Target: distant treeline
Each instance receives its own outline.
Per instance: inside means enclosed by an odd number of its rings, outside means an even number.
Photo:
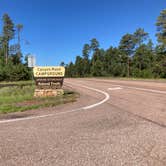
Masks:
[[[158,40],[158,44],[154,46],[154,45],[147,32],[146,32],[141,28],[136,29],[136,31],[132,34],[126,33],[121,39],[118,47],[111,47],[106,50],[100,48],[99,42],[94,38],[90,40],[90,43],[84,44],[82,51],[82,56],[77,56],[75,62],[71,62],[67,64],[62,63],[60,64],[66,67],[66,77],[77,77],[98,76],[102,76],[125,77],[130,77],[153,78],[166,78],[166,9],[162,11],[157,19],[156,24],[157,29],[156,36]]]
[[[0,36],[0,81],[10,81],[27,80],[31,78],[31,72],[29,68],[28,70],[27,63],[27,55],[23,64],[22,60],[21,43],[21,39],[20,35],[24,25],[20,24],[15,25],[12,20],[8,14],[4,14],[2,18],[3,23],[2,32]],[[11,42],[14,38],[17,42],[15,43]]]
[[[132,34],[126,33],[121,39],[117,47],[110,47],[109,49],[105,50],[101,48],[99,42],[96,38],[91,39],[89,43],[84,44],[81,56],[77,56],[75,62],[71,62],[68,64],[61,63],[61,65],[66,67],[66,77],[77,77],[100,76],[129,77],[156,78],[166,78],[166,9],[160,12],[160,14],[157,19],[156,24],[157,29],[156,34],[158,40],[158,44],[154,45],[147,32],[145,32],[143,28],[139,28]],[[25,58],[24,62],[22,61],[21,42],[22,41],[20,36],[23,28],[22,24],[15,25],[12,20],[8,14],[4,14],[2,18],[2,28],[0,38],[0,81],[8,81],[27,80],[31,78],[31,70],[27,66],[27,55]],[[16,43],[12,42],[16,40]]]

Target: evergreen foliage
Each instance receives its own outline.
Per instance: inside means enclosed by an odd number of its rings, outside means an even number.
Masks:
[[[20,39],[20,33],[23,26],[22,24],[19,24],[15,26],[12,20],[8,14],[4,14],[2,19],[3,21],[2,34],[0,37],[0,81],[10,81],[29,80],[31,77],[31,69],[28,69],[27,65],[27,61],[26,60],[24,64],[22,61],[22,57]],[[10,41],[15,38],[15,33],[17,29],[18,35],[18,43],[10,45]]]
[[[82,54],[77,56],[75,62],[70,62],[68,65],[63,62],[59,65],[65,66],[66,70],[66,77],[77,77],[100,76],[127,77],[155,78],[166,78],[166,9],[160,12],[160,14],[157,19],[156,24],[157,30],[156,34],[159,44],[154,45],[147,32],[145,32],[143,28],[138,28],[132,33],[127,33],[123,35],[117,47],[109,46],[111,47],[105,50],[100,47],[100,43],[96,38],[92,38],[89,42],[83,45]],[[2,18],[3,26],[1,30],[0,41],[0,81],[8,80],[7,81],[27,80],[31,78],[31,70],[27,66],[27,57],[25,57],[25,61],[23,64],[22,57],[20,37],[23,26],[22,24],[15,25],[12,20],[8,14],[4,14]],[[17,39],[17,43],[9,42],[15,38]]]
[[[71,62],[69,65],[65,65],[67,73],[66,74],[67,77],[74,77],[97,76],[103,76],[126,77],[130,77],[153,78],[166,78],[166,9],[162,11],[156,21],[157,31],[156,35],[159,43],[155,47],[152,41],[149,37],[147,32],[145,32],[143,28],[139,28],[132,34],[126,33],[121,39],[118,47],[113,47],[111,46],[108,50],[104,50],[99,47],[100,45],[96,38],[91,39],[89,44],[85,44],[82,51],[83,55],[81,56],[77,56],[75,63]]]

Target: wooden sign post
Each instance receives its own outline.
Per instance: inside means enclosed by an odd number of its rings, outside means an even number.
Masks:
[[[39,97],[54,96],[58,95],[63,94],[63,90],[62,88],[65,72],[65,68],[60,66],[49,66],[45,67],[39,66],[41,67],[34,67],[33,70],[34,77],[36,85],[36,88],[34,94],[35,97]]]

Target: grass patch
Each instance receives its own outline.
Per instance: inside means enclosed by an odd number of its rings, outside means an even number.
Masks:
[[[78,96],[78,94],[72,91],[65,90],[65,91],[64,95],[61,96],[51,97],[33,98],[34,90],[34,85],[29,85],[29,82],[25,82],[28,84],[26,86],[24,81],[22,86],[22,83],[16,83],[17,85],[8,86],[2,87],[0,89],[0,114],[5,113],[13,112],[24,111],[32,109],[35,109],[43,107],[52,107],[61,104],[72,102],[76,101],[76,99]]]
[[[34,85],[34,81],[30,80],[28,81],[24,81],[10,82],[5,82],[7,81],[0,82],[0,88],[5,87],[9,87],[12,86],[10,87],[15,86],[20,86],[21,87],[29,85]]]
[[[0,85],[7,85],[11,84],[20,85],[24,84],[27,85],[31,83],[32,84],[34,84],[34,80],[29,80],[27,81],[2,81],[1,80]]]

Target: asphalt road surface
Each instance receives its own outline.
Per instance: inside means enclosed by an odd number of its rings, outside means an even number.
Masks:
[[[34,110],[22,113],[16,113],[9,116],[0,116],[0,166],[123,166],[166,166],[166,82],[113,80],[105,79],[65,79],[64,87],[72,88],[80,93],[80,97],[77,102],[46,109]]]

